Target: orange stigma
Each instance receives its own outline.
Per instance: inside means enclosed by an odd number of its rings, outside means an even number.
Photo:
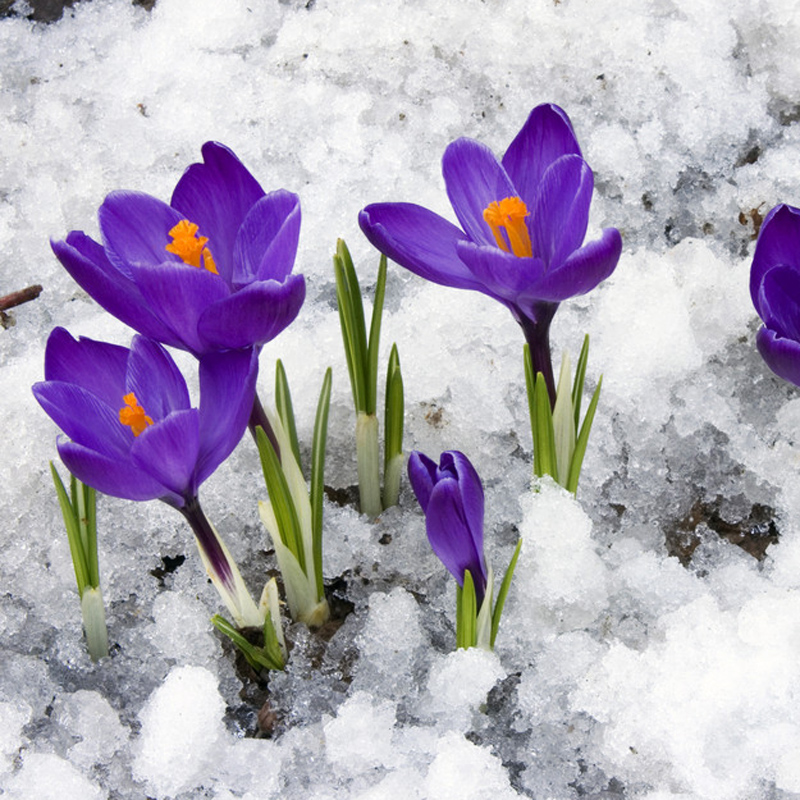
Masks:
[[[176,255],[185,263],[198,268],[203,267],[214,274],[218,274],[211,252],[206,246],[209,238],[202,236],[196,236],[199,228],[196,224],[183,219],[169,231],[169,235],[174,240],[164,247],[167,251]]]
[[[138,437],[145,429],[148,425],[152,425],[153,421],[139,404],[135,394],[132,392],[125,395],[123,399],[126,405],[121,408],[119,412],[119,419],[121,424],[130,426],[135,437]]]
[[[532,257],[532,246],[529,232],[525,221],[529,213],[525,204],[520,197],[508,197],[498,201],[492,201],[483,212],[483,218],[490,227],[498,245],[503,251],[512,253],[519,257]]]

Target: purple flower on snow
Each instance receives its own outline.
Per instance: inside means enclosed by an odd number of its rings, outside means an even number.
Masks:
[[[167,351],[160,344],[141,336],[134,336],[130,349],[85,338],[75,339],[63,328],[55,328],[48,339],[45,356],[45,381],[33,385],[33,392],[40,404],[67,436],[58,440],[58,449],[64,463],[81,481],[106,494],[133,500],[161,499],[180,509],[195,496],[200,485],[234,449],[245,429],[253,401],[257,356],[253,350],[203,356],[200,360],[200,408],[192,408],[185,380]]]
[[[168,352],[159,344],[142,336],[135,336],[130,349],[85,338],[74,340],[64,328],[55,328],[49,336],[45,356],[45,380],[32,386],[37,401],[70,439],[59,438],[58,449],[63,462],[78,479],[103,493],[131,500],[161,499],[179,510],[191,525],[214,579],[233,597],[241,580],[224,547],[202,511],[197,498],[198,488],[232,452],[245,430],[253,401],[257,371],[257,350],[207,354],[199,360],[200,406],[192,409],[186,383]]]
[[[359,215],[360,226],[373,245],[402,266],[424,278],[446,286],[481,291],[508,306],[528,340],[535,372],[543,372],[553,400],[555,393],[549,347],[549,326],[560,301],[588,292],[614,271],[621,252],[621,237],[615,228],[604,229],[599,239],[584,245],[593,186],[593,173],[583,158],[567,114],[554,104],[536,106],[500,162],[485,144],[463,137],[448,145],[443,158],[443,173],[448,195],[462,230],[426,208],[407,203],[369,204]]]
[[[469,570],[474,582],[478,609],[483,601],[487,583],[487,571],[483,549],[484,495],[479,476],[466,456],[458,451],[447,451],[441,454],[439,465],[420,452],[414,450],[409,457],[408,468],[409,479],[426,517],[426,532],[433,551],[462,587],[465,570]]]
[[[771,210],[762,224],[751,267],[750,290],[753,303],[764,324],[757,334],[757,347],[768,366],[783,379],[800,386],[800,209],[783,204]]]
[[[291,274],[299,238],[300,209],[298,196],[282,189],[267,194],[233,153],[222,145],[210,141],[202,147],[204,163],[191,164],[177,184],[169,205],[144,193],[124,191],[110,193],[98,212],[102,246],[80,231],[72,231],[64,241],[50,242],[56,255],[73,278],[106,310],[147,337],[200,355],[211,352],[264,345],[295,319],[306,296],[303,276]]]

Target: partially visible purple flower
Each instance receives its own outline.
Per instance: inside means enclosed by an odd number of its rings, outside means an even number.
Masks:
[[[258,355],[252,350],[207,355],[200,359],[200,408],[192,408],[185,380],[163,346],[142,336],[134,336],[130,349],[85,338],[75,339],[63,328],[55,328],[49,336],[45,357],[45,381],[33,385],[33,392],[40,404],[67,436],[58,440],[59,455],[72,473],[83,482],[106,494],[133,500],[161,499],[181,510],[196,497],[198,488],[233,450],[245,430],[253,402]]]
[[[783,204],[771,210],[762,224],[751,267],[750,290],[753,303],[764,324],[757,334],[757,346],[766,363],[778,376],[800,387],[800,209]]]
[[[441,454],[439,465],[420,452],[414,450],[409,457],[408,466],[409,479],[426,517],[426,531],[432,549],[459,584],[463,586],[465,570],[469,570],[475,585],[477,604],[480,609],[486,591],[487,571],[483,550],[484,494],[479,476],[466,456],[458,451],[447,451]]]
[[[461,229],[421,206],[407,203],[373,203],[362,210],[359,217],[361,228],[372,244],[403,267],[438,284],[483,292],[506,305],[522,328],[531,349],[534,372],[543,372],[553,400],[555,392],[549,348],[549,326],[560,301],[588,292],[614,271],[621,252],[621,237],[615,228],[604,229],[599,239],[584,245],[593,186],[593,173],[583,158],[567,114],[554,104],[536,106],[500,162],[485,144],[463,137],[448,145],[443,158],[443,173],[448,195]]]
[[[97,243],[80,231],[72,231],[64,241],[52,241],[53,251],[74,279],[106,310],[147,337],[201,355],[216,351],[259,347],[272,339],[295,319],[305,298],[304,277],[292,273],[299,235],[300,209],[298,196],[282,189],[266,194],[232,151],[220,144],[208,141],[202,148],[204,162],[191,165],[178,182],[169,205],[144,193],[121,191],[110,193],[100,208],[98,215],[103,244]]]

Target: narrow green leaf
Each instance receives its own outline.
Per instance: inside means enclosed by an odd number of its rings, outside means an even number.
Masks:
[[[81,609],[83,624],[87,645],[87,649],[93,662],[96,662],[108,655],[108,633],[104,605],[101,591],[99,587],[87,586],[81,598]]]
[[[86,555],[83,550],[83,543],[81,539],[79,522],[73,506],[62,481],[53,463],[50,462],[51,472],[67,534],[78,590],[81,598],[85,588],[91,585],[89,578],[89,572]],[[75,497],[76,492],[72,492]]]
[[[363,376],[360,371],[357,349],[352,329],[352,316],[347,294],[347,285],[344,273],[344,268],[338,255],[334,255],[333,261],[336,281],[337,301],[341,329],[354,405],[356,412],[363,405],[362,396]]]
[[[332,381],[332,371],[329,367],[326,372],[318,403],[313,436],[310,498],[312,522],[312,546],[315,581],[318,600],[322,600],[324,596],[322,569],[323,500],[324,490],[324,467],[326,455],[327,431]]]
[[[388,364],[385,397],[384,434],[384,476],[383,507],[387,508],[398,503],[403,460],[404,404],[404,388],[397,346],[393,344]]]
[[[534,457],[536,452],[535,395],[535,377],[533,371],[529,346],[526,342],[523,349],[524,369],[527,398],[534,450]]]
[[[356,421],[356,448],[360,512],[372,518],[378,517],[383,509],[381,498],[379,449],[378,434],[378,421],[376,416],[363,413],[358,413]]]
[[[299,444],[297,435],[295,418],[289,385],[282,362],[279,358],[276,362],[275,387],[275,402],[277,411],[286,432],[289,438],[292,451],[299,466],[301,465]]]
[[[576,435],[576,428],[574,422],[571,389],[571,366],[568,352],[564,351],[562,359],[555,404],[552,415],[557,474],[557,480],[562,486],[566,486],[575,445]]]
[[[264,620],[263,631],[264,641],[263,652],[269,662],[275,665],[272,669],[282,670],[285,664],[281,644],[279,639],[269,609]]]
[[[82,483],[83,509],[79,520],[82,530],[82,537],[86,544],[87,566],[91,586],[99,588],[100,583],[97,544],[96,509],[96,490]]]
[[[491,637],[490,644],[493,649],[497,634],[503,609],[521,549],[523,539],[519,539],[499,590],[496,602],[493,611]]]
[[[275,654],[270,652],[270,647],[266,643],[264,648],[257,648],[253,645],[226,619],[217,613],[211,619],[212,624],[222,633],[229,638],[242,653],[250,665],[257,673],[264,669],[283,670],[284,666],[282,654],[278,648],[278,659],[273,658]],[[265,635],[266,633],[266,622],[265,624]]]
[[[380,337],[387,271],[387,261],[386,256],[382,254],[380,260],[373,306],[368,344],[366,375],[365,379],[366,387],[366,405],[367,413],[375,414],[377,407],[377,388],[378,360]]]
[[[368,393],[367,385],[368,377],[368,345],[361,292],[352,259],[344,241],[340,239],[337,242],[337,250],[334,258],[340,319],[350,375],[355,407],[357,411],[367,409]]]
[[[576,367],[575,381],[572,390],[572,405],[574,412],[574,420],[575,430],[578,430],[580,423],[580,415],[585,378],[588,361],[589,345],[589,335],[585,335],[583,343]]]
[[[271,443],[260,425],[256,430],[258,448],[267,489],[278,526],[279,533],[283,543],[294,555],[303,571],[306,572],[305,556],[300,525],[288,485],[276,453]]]
[[[592,425],[599,399],[602,383],[602,376],[600,376],[596,389],[591,400],[579,434],[576,441],[576,445],[571,464],[566,488],[574,494],[577,492],[581,469]]]
[[[558,480],[552,413],[548,392],[543,373],[537,373],[534,395],[534,448],[534,469],[537,476],[549,475]]]
[[[457,631],[457,648],[467,648],[475,646],[477,638],[477,603],[474,582],[469,570],[465,570],[464,575],[463,587],[457,600],[460,606],[460,615],[457,609],[457,622],[461,621],[461,629]]]

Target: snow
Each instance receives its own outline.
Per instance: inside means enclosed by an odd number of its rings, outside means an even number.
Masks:
[[[305,798],[347,800],[497,797],[545,800],[791,800],[800,796],[800,393],[771,374],[757,354],[747,275],[758,221],[778,202],[800,203],[800,4],[789,0],[411,0],[228,0],[158,0],[151,12],[122,0],[80,1],[56,23],[35,25],[17,0],[17,15],[0,19],[0,294],[42,283],[41,297],[12,311],[0,337],[1,506],[6,522],[0,538],[0,793],[11,798]],[[100,564],[113,654],[95,666],[85,652],[68,548],[49,475],[56,431],[31,396],[51,328],[127,345],[131,332],[99,309],[57,264],[47,242],[76,228],[97,235],[96,211],[107,192],[125,187],[165,198],[208,138],[229,144],[267,190],[283,187],[300,194],[304,217],[296,270],[306,275],[308,298],[297,322],[264,349],[258,391],[269,403],[274,360],[281,357],[290,379],[302,447],[308,452],[319,388],[327,365],[335,370],[325,482],[338,491],[355,484],[354,419],[336,313],[332,257],[337,236],[347,239],[363,285],[371,292],[379,259],[357,230],[357,212],[370,201],[413,201],[452,218],[440,174],[441,152],[457,136],[472,136],[502,153],[535,104],[557,102],[569,113],[596,181],[589,236],[610,225],[621,229],[625,250],[616,273],[591,294],[562,304],[553,326],[553,357],[591,337],[588,388],[603,374],[603,391],[576,500],[545,480],[531,493],[531,450],[519,330],[506,309],[482,295],[433,286],[390,265],[380,363],[397,341],[406,387],[406,450],[466,452],[485,482],[488,561],[502,575],[520,535],[524,544],[493,654],[454,651],[454,586],[426,543],[423,515],[404,482],[400,505],[372,523],[349,506],[326,501],[324,576],[347,616],[328,641],[290,624],[286,637],[294,644],[287,671],[259,685],[212,629],[208,618],[220,610],[182,517],[166,506],[102,498],[99,508]],[[226,540],[254,594],[275,567],[256,510],[264,491],[256,451],[247,439],[200,491],[205,511]],[[759,561],[733,542],[742,531],[780,535]],[[195,391],[192,358],[178,359]]]

